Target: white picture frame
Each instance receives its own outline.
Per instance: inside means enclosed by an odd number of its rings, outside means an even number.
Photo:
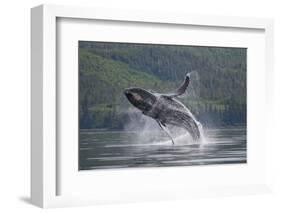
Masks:
[[[264,67],[261,72],[266,78],[261,77],[257,80],[265,84],[259,91],[265,96],[261,100],[261,110],[266,106],[268,110],[272,107],[273,57],[273,21],[269,19],[246,18],[236,17],[223,17],[196,15],[157,13],[142,11],[128,11],[67,6],[42,5],[31,9],[31,39],[32,43],[31,50],[32,61],[31,65],[32,81],[32,115],[31,122],[32,126],[31,143],[31,200],[33,204],[44,208],[51,207],[85,205],[104,203],[109,203],[150,200],[180,199],[189,197],[238,194],[246,194],[270,192],[270,170],[269,161],[265,161],[263,168],[256,168],[256,172],[263,175],[251,184],[247,182],[228,182],[221,184],[200,187],[200,182],[193,183],[194,188],[180,188],[171,184],[162,182],[150,191],[138,192],[137,185],[134,192],[133,185],[128,185],[128,190],[123,192],[122,196],[115,192],[110,193],[109,189],[95,195],[84,194],[83,190],[78,194],[59,194],[58,186],[64,180],[59,177],[63,164],[59,164],[60,154],[57,142],[58,138],[57,126],[58,114],[58,101],[57,89],[60,83],[57,79],[57,50],[58,22],[59,18],[68,19],[112,21],[139,23],[151,23],[155,25],[182,26],[196,26],[210,28],[226,29],[230,32],[234,30],[257,30],[263,32],[264,50]],[[271,120],[267,115],[262,118],[266,126],[266,131],[260,133],[263,139],[261,149],[252,152],[261,152],[265,157],[266,151],[261,150],[270,145],[270,130]],[[162,175],[167,175],[171,169],[167,168],[160,171],[153,169],[145,170],[140,174],[149,176]],[[172,171],[177,175],[183,174],[186,168],[176,168]],[[111,172],[106,171],[100,178],[110,179]],[[228,166],[227,171],[235,172],[237,168]],[[205,172],[215,171],[213,167],[209,167]],[[257,83],[253,83],[253,89],[258,87]],[[73,182],[73,189],[77,190],[74,185],[78,183]],[[93,175],[86,172],[83,176]],[[261,126],[255,126],[258,131]],[[124,171],[130,176],[130,171]],[[159,190],[162,185],[165,189]],[[102,188],[96,191],[101,192]]]

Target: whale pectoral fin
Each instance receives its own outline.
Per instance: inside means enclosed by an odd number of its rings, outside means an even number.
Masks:
[[[163,130],[170,138],[172,141],[172,142],[174,146],[174,141],[171,134],[169,130],[165,124],[166,123],[160,122],[162,121],[157,121],[157,122],[159,125]]]
[[[173,93],[172,94],[168,94],[167,96],[172,97],[176,97],[181,95],[184,94],[189,84],[190,78],[190,73],[187,73],[183,82],[179,88]]]

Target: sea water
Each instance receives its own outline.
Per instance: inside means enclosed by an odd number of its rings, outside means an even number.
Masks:
[[[84,130],[80,130],[79,151],[79,170],[103,169],[118,168],[141,167],[187,166],[203,165],[218,164],[227,164],[246,163],[247,159],[246,126],[234,126],[232,127],[225,127],[209,129],[204,129],[205,138],[204,142],[192,142],[188,136],[184,135],[180,135],[175,138],[175,145],[173,145],[170,139],[160,131],[151,131],[146,134],[150,136],[139,138],[139,131],[125,131],[98,129]]]

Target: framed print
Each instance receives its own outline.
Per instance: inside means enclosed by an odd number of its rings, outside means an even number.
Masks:
[[[92,204],[174,199],[202,196],[261,193],[270,191],[270,174],[266,149],[270,144],[270,119],[265,112],[272,107],[271,92],[273,74],[272,51],[273,44],[272,33],[273,27],[272,20],[266,19],[202,16],[194,16],[183,14],[167,14],[132,11],[104,10],[89,8],[44,5],[32,9],[32,163],[32,180],[31,197],[34,204],[43,207],[86,205]]]
[[[246,163],[246,67],[247,49],[234,47],[211,47],[175,45],[79,41],[78,45],[79,59],[79,170],[121,168],[154,167],[221,164]]]

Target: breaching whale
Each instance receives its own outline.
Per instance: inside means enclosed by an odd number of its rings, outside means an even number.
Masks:
[[[180,87],[173,93],[169,94],[162,94],[146,90],[142,88],[129,88],[125,89],[124,93],[127,98],[132,105],[141,110],[143,114],[152,118],[157,121],[159,125],[167,134],[171,138],[173,145],[174,143],[173,138],[166,124],[170,125],[185,128],[189,133],[195,141],[199,141],[202,136],[202,128],[201,123],[197,121],[189,109],[178,100],[175,98],[183,94],[184,94],[189,84],[190,78],[190,73],[188,73]]]

